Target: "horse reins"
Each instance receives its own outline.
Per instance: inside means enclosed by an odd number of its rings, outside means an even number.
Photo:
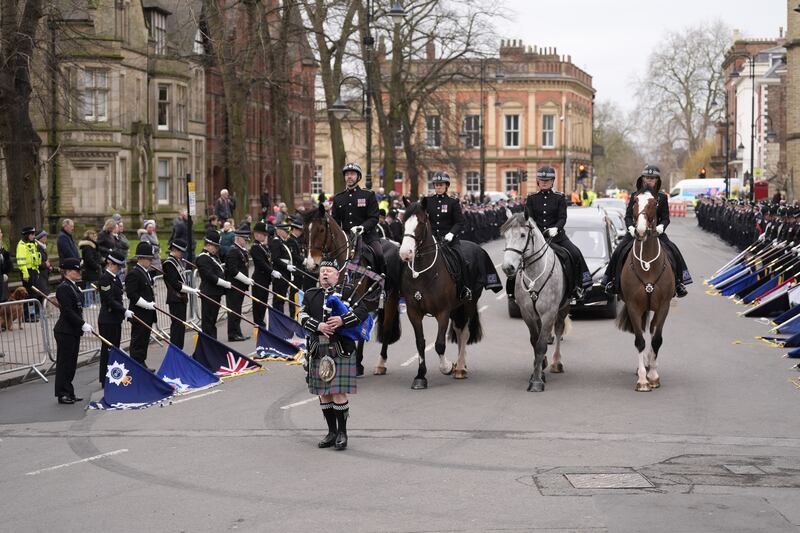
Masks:
[[[423,236],[419,238],[415,234],[404,233],[404,237],[408,237],[413,239],[417,245],[413,258],[406,264],[412,273],[412,278],[417,279],[419,275],[428,271],[435,265],[438,259],[439,244],[432,232],[430,236],[433,240],[433,245],[426,248],[422,246],[425,240],[428,236],[428,221],[426,220],[423,226],[424,230]],[[430,265],[419,271],[415,270],[415,261],[418,256],[425,255],[430,248],[433,248],[435,252],[434,257]]]
[[[546,262],[546,254],[549,246],[552,240],[552,237],[546,239],[542,246],[538,250],[534,251],[532,256],[525,258],[525,252],[532,241],[533,228],[528,225],[529,230],[525,244],[521,250],[509,247],[504,248],[504,251],[510,251],[521,255],[521,265],[520,272],[522,276],[523,285],[527,285],[526,290],[529,294],[533,302],[534,308],[540,292],[552,276],[556,262],[554,258],[549,272],[543,283],[541,288],[537,291],[535,287],[536,282],[544,275],[544,271],[533,279],[529,278],[525,272],[526,268],[534,264],[544,257]],[[531,284],[526,284],[525,277],[527,277]]]

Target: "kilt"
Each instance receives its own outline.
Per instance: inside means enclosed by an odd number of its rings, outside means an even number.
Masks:
[[[307,380],[310,394],[320,395],[341,394],[343,393],[352,394],[356,393],[356,384],[357,364],[355,354],[348,357],[334,357],[336,372],[332,381],[326,383],[319,378],[319,368],[321,357],[312,357],[309,363],[310,367]]]

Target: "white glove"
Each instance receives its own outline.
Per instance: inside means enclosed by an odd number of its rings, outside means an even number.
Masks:
[[[194,288],[185,284],[182,284],[181,291],[181,292],[186,293],[199,294],[199,289]]]
[[[84,323],[81,328],[82,332],[87,333],[91,333],[93,330],[92,326],[88,323]]]
[[[140,297],[136,303],[136,305],[144,309],[149,310],[155,310],[155,304],[156,303],[145,300],[144,299]]]
[[[232,285],[231,284],[231,283],[226,280],[222,278],[218,278],[217,285],[221,287],[226,289],[230,289]]]
[[[275,270],[273,270],[271,274],[272,277],[276,279],[280,279],[283,277],[281,273],[279,271]]]
[[[629,233],[631,237],[635,237],[635,234],[636,230],[634,226],[629,226],[628,229],[628,233]]]
[[[287,270],[290,272],[295,272],[297,269],[298,268],[293,265],[289,264],[287,266]]]
[[[556,227],[550,227],[552,228],[548,228],[547,231],[548,234],[551,238],[556,236],[558,232],[558,228]]]
[[[663,224],[660,224],[656,226],[656,228],[657,234],[661,235],[664,231],[664,227]]]
[[[4,283],[8,281],[8,276],[7,274],[3,274],[3,281]]]
[[[444,241],[447,242],[451,242],[454,236],[452,232],[448,232],[444,237]]]
[[[766,238],[766,233],[762,233],[758,238],[758,241],[764,241]]]
[[[352,233],[357,234],[363,233],[364,229],[363,226],[353,226],[350,230]]]
[[[245,284],[251,286],[254,284],[253,280],[242,273],[241,272],[237,272],[235,279],[240,282]]]
[[[126,309],[124,312],[124,315],[125,319],[131,319],[134,317],[134,313],[130,309]]]

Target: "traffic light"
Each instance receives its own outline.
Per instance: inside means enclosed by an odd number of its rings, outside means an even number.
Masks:
[[[587,178],[588,176],[588,172],[586,166],[583,164],[579,164],[578,168],[579,178],[580,179],[582,180]]]
[[[518,172],[519,177],[519,181],[523,182],[527,182],[528,177],[528,173],[527,170],[523,169],[519,169]]]
[[[702,179],[706,178],[706,169],[703,167],[701,167],[698,173],[698,178]]]

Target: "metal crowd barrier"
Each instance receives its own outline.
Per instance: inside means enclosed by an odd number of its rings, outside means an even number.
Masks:
[[[34,374],[46,382],[45,371],[40,370],[47,364],[50,348],[47,339],[53,332],[47,332],[47,322],[44,318],[42,303],[35,299],[31,298],[26,300],[0,302],[0,375],[28,370],[24,375],[23,380]]]

